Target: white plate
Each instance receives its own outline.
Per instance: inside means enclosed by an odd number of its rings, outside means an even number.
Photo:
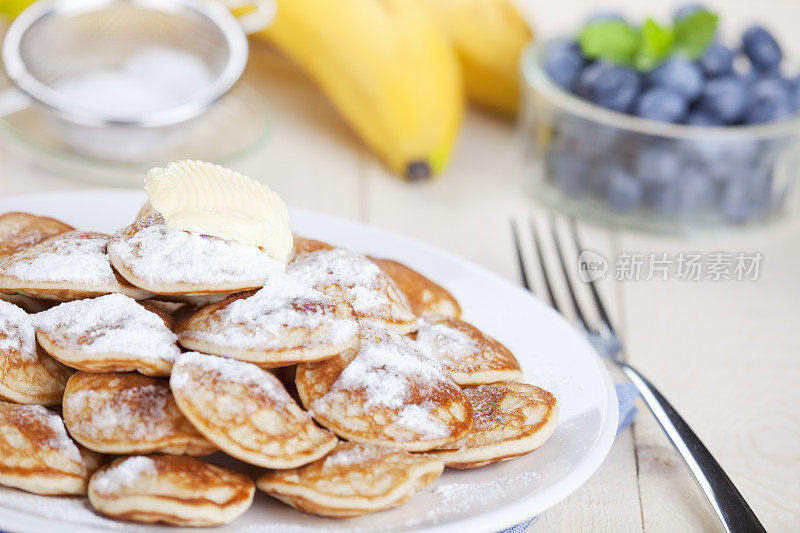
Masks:
[[[555,505],[585,483],[606,457],[616,434],[618,407],[614,388],[604,365],[585,339],[554,311],[522,289],[477,266],[436,248],[376,228],[300,210],[291,210],[291,225],[296,232],[372,255],[398,259],[443,285],[454,294],[463,307],[465,318],[505,344],[518,358],[527,380],[554,393],[560,405],[560,424],[543,448],[521,458],[473,470],[446,470],[440,479],[399,508],[354,519],[338,520],[304,515],[260,493],[256,495],[254,506],[233,524],[214,531],[258,532],[365,531],[409,530],[442,532],[497,531],[527,519]],[[52,531],[81,533],[114,530],[124,531],[175,532],[176,528],[137,525],[108,520],[93,513],[84,499],[37,496],[12,489],[0,488],[0,528],[16,532]],[[82,229],[110,232],[131,222],[145,198],[139,191],[88,191],[22,196],[0,200],[0,212],[16,210],[55,217]]]

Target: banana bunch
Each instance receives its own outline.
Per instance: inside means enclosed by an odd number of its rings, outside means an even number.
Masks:
[[[522,50],[534,37],[527,23],[509,0],[425,0],[457,50],[462,70],[462,75],[468,98],[473,102],[488,109],[510,116],[516,115],[519,103],[519,60]]]
[[[442,170],[447,163],[462,116],[463,98],[459,68],[455,51],[419,0],[278,0],[278,10],[274,22],[261,33],[308,73],[320,86],[332,102],[368,145],[383,157],[392,171],[411,180],[425,179]]]
[[[475,102],[506,114],[515,113],[518,96],[517,63],[522,46],[531,38],[530,30],[507,0],[277,0],[278,10],[274,22],[259,35],[274,45],[307,72],[366,143],[381,156],[392,171],[410,180],[427,179],[443,170],[451,154],[463,113],[464,89]]]

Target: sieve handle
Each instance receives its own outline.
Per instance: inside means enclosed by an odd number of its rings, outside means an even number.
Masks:
[[[248,12],[236,16],[238,22],[246,34],[250,34],[258,32],[266,28],[273,20],[277,12],[277,5],[275,0],[220,0],[229,10],[234,11],[245,8],[251,8]]]
[[[2,117],[16,112],[26,108],[30,105],[31,101],[29,97],[18,89],[13,88],[0,92],[0,117]]]

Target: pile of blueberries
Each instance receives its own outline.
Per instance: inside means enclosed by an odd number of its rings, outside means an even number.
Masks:
[[[742,223],[762,216],[773,209],[781,199],[775,194],[772,179],[776,159],[794,140],[790,138],[734,139],[709,136],[689,141],[628,132],[579,117],[566,112],[556,113],[546,159],[547,175],[561,190],[572,196],[590,195],[620,213],[640,208],[671,216],[711,211],[721,215],[727,223]],[[605,108],[658,121],[703,126],[745,125],[784,120],[800,113],[800,75],[786,78],[780,70],[783,54],[775,38],[762,26],[753,26],[744,32],[740,49],[735,51],[719,42],[713,42],[697,61],[674,55],[647,74],[603,61],[590,61],[583,56],[577,41],[554,41],[543,53],[545,70],[556,83],[577,95]],[[676,12],[675,18],[685,16],[697,6],[686,6]]]
[[[545,69],[555,82],[577,95],[605,108],[657,121],[705,126],[717,126],[761,123],[785,119],[800,112],[800,75],[786,78],[781,71],[783,55],[780,45],[768,30],[756,24],[746,30],[742,36],[740,49],[736,51],[717,41],[713,42],[696,61],[675,54],[649,73],[642,74],[633,69],[603,61],[590,61],[584,56],[578,43],[573,40],[556,41],[547,48],[544,57]],[[676,17],[686,16],[686,7],[676,12]],[[619,15],[602,15],[604,19]]]

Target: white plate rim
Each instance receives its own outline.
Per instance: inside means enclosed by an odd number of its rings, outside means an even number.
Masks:
[[[535,492],[517,501],[478,515],[414,529],[428,533],[462,533],[466,531],[499,531],[526,521],[544,512],[568,497],[586,483],[605,460],[616,437],[618,422],[618,400],[613,382],[604,363],[581,333],[570,325],[576,335],[592,354],[592,360],[602,377],[606,398],[606,417],[590,450],[580,463],[557,481],[541,491]],[[291,208],[289,213],[351,227],[356,231],[375,233],[440,257],[463,268],[507,286],[527,298],[538,299],[527,291],[488,269],[448,251],[418,240],[365,223],[299,208]],[[98,526],[60,522],[50,518],[36,516],[16,509],[1,508],[3,515],[3,527],[13,531],[37,533],[57,524],[64,532],[102,532],[106,530]],[[136,189],[82,189],[39,193],[14,195],[0,198],[0,205],[8,205],[15,202],[34,203],[60,198],[69,201],[70,197],[85,197],[89,195],[130,197],[135,195],[143,199],[143,191]],[[567,321],[548,306],[547,310],[555,315],[557,320]],[[176,531],[191,531],[195,529],[171,528]],[[36,213],[46,217],[48,213]],[[535,498],[536,506],[530,506]]]

